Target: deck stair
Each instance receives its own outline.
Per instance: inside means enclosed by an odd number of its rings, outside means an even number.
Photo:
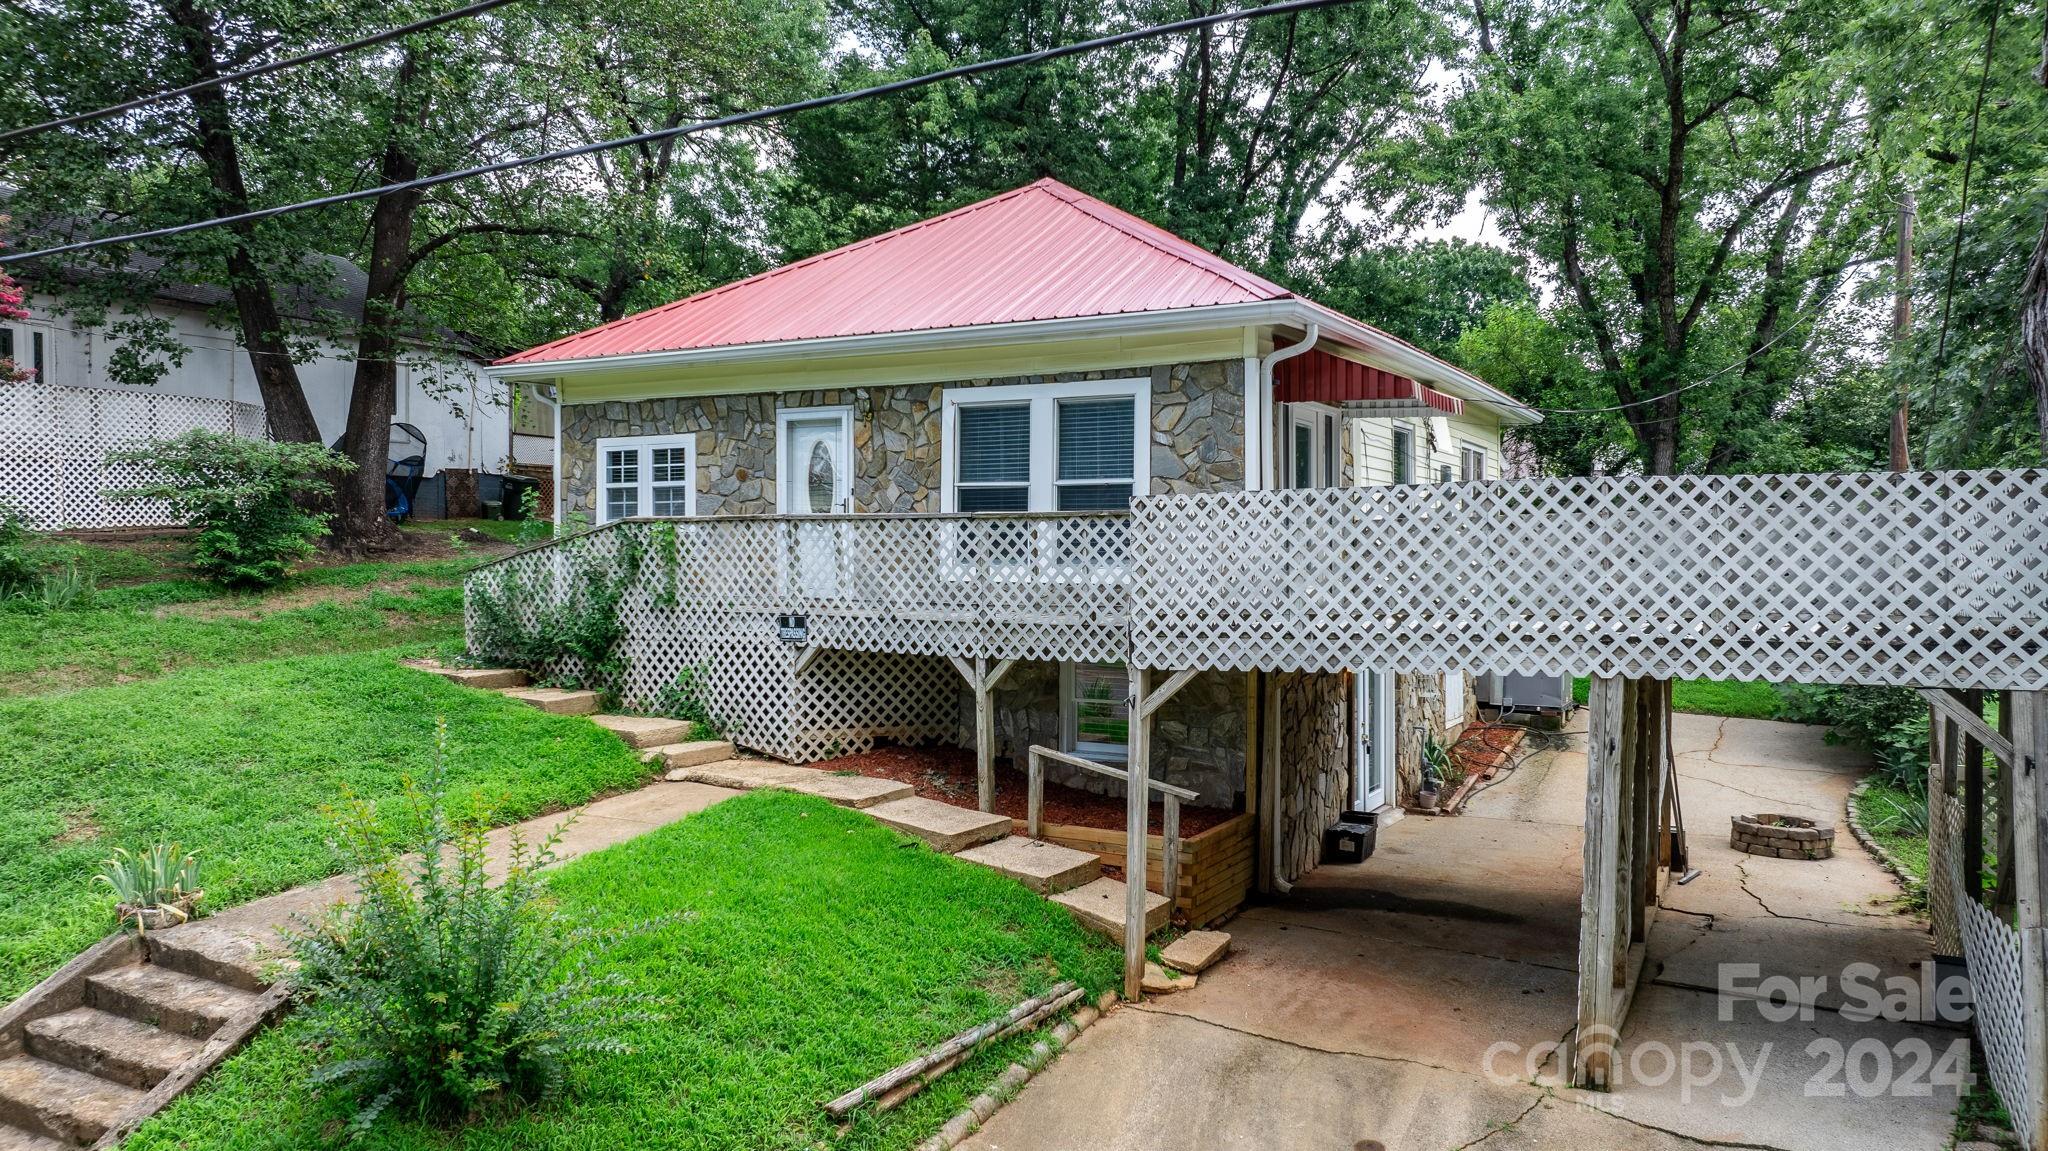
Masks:
[[[1123,942],[1126,910],[1126,886],[1122,881],[1101,877],[1074,889],[1052,894],[1050,900],[1067,908],[1081,925],[1101,933],[1119,942]],[[1147,891],[1145,897],[1145,928],[1147,936],[1165,927],[1170,913],[1168,900],[1162,895]]]
[[[617,735],[635,750],[644,750],[687,741],[695,731],[695,724],[690,721],[648,716],[600,714],[594,714],[589,717],[593,723]]]
[[[572,716],[592,716],[603,710],[600,695],[595,691],[540,687],[514,687],[501,689],[499,694],[552,714]]]
[[[237,1046],[283,1006],[283,990],[265,985],[258,961],[245,953],[222,954],[204,933],[183,941],[174,928],[152,933],[138,944],[123,940],[103,964],[68,967],[9,1010],[0,1039],[0,1151],[36,1151],[111,1146]]]
[[[982,865],[1017,880],[1039,894],[1052,895],[1085,885],[1100,876],[1101,860],[1093,854],[1016,835],[1009,836],[958,852],[958,858]]]

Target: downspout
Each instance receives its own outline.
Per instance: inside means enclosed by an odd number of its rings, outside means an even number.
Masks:
[[[1258,414],[1262,449],[1260,453],[1264,488],[1278,487],[1277,461],[1279,442],[1271,422],[1273,407],[1273,380],[1275,366],[1280,362],[1305,354],[1314,348],[1320,336],[1320,323],[1311,319],[1307,324],[1303,338],[1294,344],[1274,350],[1259,361]]]
[[[1277,348],[1259,360],[1258,414],[1263,488],[1277,487],[1276,461],[1279,443],[1272,424],[1274,368],[1278,363],[1304,354],[1313,349],[1320,336],[1320,323],[1310,320],[1301,341],[1283,348]],[[1277,753],[1270,762],[1262,764],[1261,778],[1272,778],[1267,792],[1270,799],[1261,818],[1270,830],[1269,858],[1272,887],[1284,895],[1292,888],[1282,873],[1278,777],[1270,774],[1277,771]],[[1261,708],[1261,724],[1278,724],[1278,708]],[[1277,731],[1261,743],[1261,752],[1277,747],[1278,735]],[[1278,697],[1276,692],[1265,692],[1264,701],[1269,703]],[[1273,673],[1261,672],[1262,689],[1266,677]]]

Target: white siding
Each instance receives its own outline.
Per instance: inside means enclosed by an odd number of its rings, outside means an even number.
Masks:
[[[1458,475],[1461,448],[1476,447],[1486,452],[1486,475],[1490,480],[1505,476],[1505,463],[1501,449],[1501,432],[1498,423],[1469,413],[1454,417],[1412,418],[1358,418],[1350,420],[1353,467],[1351,481],[1356,486],[1383,485],[1393,483],[1393,433],[1396,428],[1408,429],[1415,447],[1415,482],[1438,482],[1443,467],[1451,467],[1454,480]]]
[[[470,467],[502,472],[512,449],[507,384],[482,377],[475,361],[415,346],[401,365],[395,419],[418,426],[428,437],[427,474],[449,467]],[[170,320],[179,341],[188,349],[181,365],[169,367],[156,383],[140,390],[262,404],[250,357],[240,348],[233,332],[212,323],[202,310],[155,305],[151,311]],[[109,376],[108,360],[123,342],[100,329],[81,328],[56,309],[54,300],[39,295],[30,299],[31,319],[6,324],[15,331],[16,363],[29,368],[34,334],[44,337],[44,379],[60,386],[123,388]],[[324,440],[331,443],[343,433],[354,368],[351,349],[324,340],[315,359],[298,365],[298,373]]]

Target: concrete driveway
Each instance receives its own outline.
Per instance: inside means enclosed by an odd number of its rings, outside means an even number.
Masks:
[[[1680,715],[1674,741],[1695,866],[1705,873],[1688,886],[1670,888],[1650,940],[1650,972],[1621,1041],[1622,1066],[1642,1072],[1605,1095],[1563,1088],[1547,1047],[1570,1033],[1575,1009],[1584,744],[1576,735],[1481,793],[1461,817],[1410,817],[1388,828],[1367,864],[1316,870],[1286,896],[1248,910],[1230,923],[1235,952],[1192,991],[1123,1008],[1098,1024],[964,1146],[982,1151],[1134,1151],[1153,1148],[1359,1149],[1670,1148],[1724,1145],[1796,1151],[1914,1151],[1946,1147],[1957,1091],[1856,1093],[1871,1086],[1879,1058],[1904,1070],[1923,1044],[1936,1056],[1962,1034],[1913,1023],[1857,1022],[1839,1013],[1843,965],[1864,960],[1887,974],[1910,974],[1930,950],[1924,921],[1893,910],[1898,885],[1842,831],[1832,861],[1755,859],[1727,847],[1728,816],[1743,810],[1813,815],[1839,823],[1859,765],[1807,726]],[[1823,991],[1806,984],[1811,1019],[1765,1020],[1754,993],[1720,997],[1721,964],[1758,964],[1757,976],[1826,977]],[[1855,1082],[1830,1066],[1829,1051],[1865,1050]]]

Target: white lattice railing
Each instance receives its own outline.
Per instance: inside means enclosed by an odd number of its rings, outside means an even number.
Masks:
[[[198,427],[252,438],[266,435],[264,411],[260,406],[204,397],[119,389],[66,387],[31,382],[0,384],[0,500],[25,516],[37,530],[161,526],[176,522],[159,501],[109,501],[103,492],[135,484],[147,477],[136,465],[106,465],[106,453],[152,439],[169,438]]]
[[[1132,660],[1145,667],[1338,671],[1363,667],[1422,672],[1483,668],[1501,672],[2031,689],[2048,687],[2048,472],[1984,472],[1566,479],[1158,497],[1137,501],[1132,526]]]

